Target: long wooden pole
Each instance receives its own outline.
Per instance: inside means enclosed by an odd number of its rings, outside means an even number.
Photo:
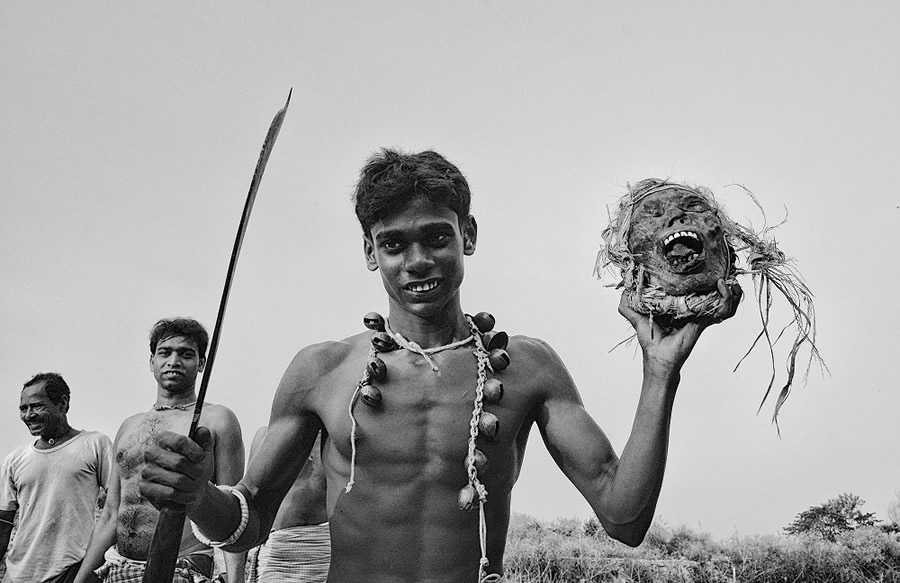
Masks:
[[[210,342],[206,364],[193,414],[188,436],[193,439],[196,433],[215,359],[223,321],[237,262],[246,230],[249,218],[266,165],[285,116],[292,95],[292,89],[283,108],[278,111],[270,125],[261,150],[246,200],[233,247],[213,333]],[[148,560],[142,581],[146,583],[172,583],[186,517],[184,505],[172,504],[160,509],[158,521],[150,545]]]

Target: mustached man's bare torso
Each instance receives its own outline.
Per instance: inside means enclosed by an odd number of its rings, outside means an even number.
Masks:
[[[116,544],[119,552],[126,557],[137,560],[146,560],[159,513],[147,499],[140,495],[139,484],[144,463],[144,453],[162,431],[169,431],[186,435],[189,429],[194,407],[184,409],[153,410],[132,416],[122,424],[115,445],[115,454],[120,486]],[[204,407],[200,422],[211,430],[215,450],[217,435],[230,411],[218,405],[207,403]],[[180,545],[180,557],[198,550],[207,548],[192,535],[189,522],[186,521]]]

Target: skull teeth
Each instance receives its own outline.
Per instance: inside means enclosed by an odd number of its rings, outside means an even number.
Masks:
[[[672,234],[666,237],[663,242],[664,246],[668,245],[676,239],[680,237],[687,237],[692,238],[699,241],[699,237],[696,233],[687,231],[680,231]]]

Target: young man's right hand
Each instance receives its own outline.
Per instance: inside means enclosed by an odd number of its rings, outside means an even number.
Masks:
[[[175,503],[186,506],[188,512],[200,505],[204,499],[205,488],[214,475],[214,461],[212,439],[209,430],[204,427],[198,427],[195,436],[196,441],[184,435],[168,431],[160,433],[145,451],[139,492],[157,508]]]

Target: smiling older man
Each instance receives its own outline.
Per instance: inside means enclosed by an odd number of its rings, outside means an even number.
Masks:
[[[7,456],[0,467],[0,560],[5,554],[7,571],[3,582],[48,582],[59,583],[72,581],[85,554],[96,513],[98,496],[107,485],[112,465],[112,451],[110,439],[102,433],[75,429],[69,425],[70,388],[58,373],[40,373],[24,384],[20,399],[20,417],[36,440],[18,448]],[[19,514],[18,530],[10,548],[9,543],[14,517]]]

